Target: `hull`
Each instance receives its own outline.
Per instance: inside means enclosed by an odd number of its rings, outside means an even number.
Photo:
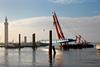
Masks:
[[[64,49],[76,49],[89,48],[93,48],[95,46],[91,44],[66,44],[59,46]]]

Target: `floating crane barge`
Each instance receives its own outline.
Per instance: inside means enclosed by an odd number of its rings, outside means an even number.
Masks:
[[[76,36],[76,39],[68,39],[68,41],[61,43],[59,44],[61,44],[60,47],[64,48],[62,49],[67,49],[71,48],[76,49],[86,48],[90,48],[94,47],[94,45],[88,42],[80,35]],[[53,12],[53,23],[55,27],[57,35],[59,40],[66,40],[60,25],[56,14],[57,13]],[[68,44],[71,42],[76,42],[73,44]],[[84,40],[81,40],[82,39]]]

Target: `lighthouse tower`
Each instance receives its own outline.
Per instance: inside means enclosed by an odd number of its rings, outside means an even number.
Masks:
[[[5,36],[5,41],[4,39],[5,43],[5,47],[9,46],[8,45],[8,20],[6,16],[5,20],[4,25],[5,32],[4,30]]]

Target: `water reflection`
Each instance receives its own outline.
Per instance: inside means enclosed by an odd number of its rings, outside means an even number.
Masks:
[[[96,44],[96,50],[97,48],[96,53],[96,58],[100,60],[100,44]]]
[[[96,49],[100,50],[100,44],[96,44]]]
[[[96,53],[96,58],[100,60],[100,50],[97,50]]]
[[[33,60],[32,58],[32,63],[33,65],[31,66],[35,67],[36,61],[36,52],[37,51],[33,50],[32,54]]]
[[[18,61],[19,67],[20,67],[21,63],[20,65],[21,61],[21,49],[19,49],[18,54]]]
[[[60,67],[62,67],[63,59],[63,55],[62,54],[64,53],[59,50],[55,50],[57,51],[54,59],[55,59],[55,64],[54,62],[55,66]]]
[[[56,53],[53,54],[53,59],[55,59]]]
[[[9,67],[8,60],[8,49],[5,48],[4,61],[5,59],[5,67]]]
[[[56,54],[52,54],[52,64],[50,61],[49,54],[48,56],[48,51],[44,51],[43,49],[48,49],[46,48],[42,47],[44,48],[39,48],[36,50],[35,51],[29,48],[25,48],[20,50],[20,51],[17,49],[7,49],[1,50],[4,48],[1,48],[0,58],[1,56],[0,63],[0,67],[42,67],[40,66],[45,67],[86,67],[84,66],[89,67],[89,66],[93,67],[100,67],[100,51],[95,49],[96,48],[81,49],[82,50],[78,49],[79,50],[72,49],[68,51],[64,51],[57,49],[56,50]]]

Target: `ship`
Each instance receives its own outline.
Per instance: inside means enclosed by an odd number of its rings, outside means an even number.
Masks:
[[[52,14],[53,20],[53,24],[56,30],[56,34],[57,34],[59,40],[62,40],[62,42],[60,42],[60,47],[64,49],[75,48],[73,49],[77,49],[80,48],[78,49],[85,48],[91,48],[95,46],[90,42],[88,42],[84,39],[85,38],[80,35],[76,35],[75,37],[77,37],[75,39],[71,39],[70,37],[70,39],[66,39],[64,35],[61,27],[57,16],[55,12],[52,12],[53,16]],[[72,43],[73,42],[75,43]]]

